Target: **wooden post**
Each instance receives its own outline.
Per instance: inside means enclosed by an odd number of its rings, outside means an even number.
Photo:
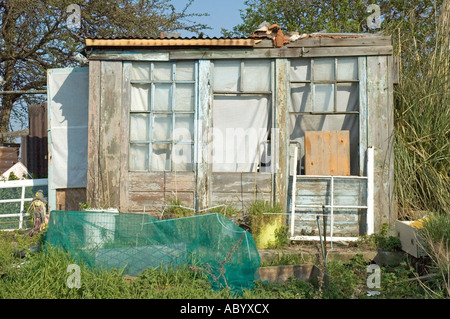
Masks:
[[[272,162],[274,166],[275,183],[274,194],[274,202],[278,202],[285,211],[287,211],[288,182],[289,178],[288,164],[289,158],[289,139],[287,125],[288,118],[289,74],[289,61],[286,59],[275,59],[275,102],[273,106],[275,108],[274,113],[274,125],[277,144],[275,148],[275,152],[272,155]]]
[[[198,209],[200,210],[208,207],[210,203],[211,179],[212,166],[211,159],[211,143],[212,143],[210,131],[212,118],[211,109],[212,98],[211,75],[211,64],[209,60],[200,60],[199,63],[198,93],[199,91],[198,102],[198,111],[196,136],[196,148],[194,161],[196,168],[196,192],[195,197],[198,198]]]

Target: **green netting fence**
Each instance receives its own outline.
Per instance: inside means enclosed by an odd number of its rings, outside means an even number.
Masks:
[[[145,269],[163,267],[178,267],[186,265],[192,265],[205,271],[214,289],[229,287],[234,290],[252,289],[254,280],[259,280],[260,257],[251,234],[239,227],[226,217],[217,213],[165,220],[159,220],[149,215],[103,212],[88,212],[52,211],[46,235],[46,243],[59,247],[70,253],[75,258],[90,266],[123,269],[125,274],[136,276]]]

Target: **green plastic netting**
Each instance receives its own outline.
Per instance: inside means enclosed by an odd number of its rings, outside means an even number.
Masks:
[[[70,253],[75,259],[80,260],[90,266],[123,269],[125,274],[136,276],[145,269],[161,267],[178,267],[186,265],[194,265],[205,271],[214,289],[220,289],[227,286],[235,290],[252,289],[254,280],[259,280],[260,257],[252,236],[223,215],[215,213],[175,219],[159,220],[149,215],[102,212],[87,212],[51,211],[45,242],[58,247]]]

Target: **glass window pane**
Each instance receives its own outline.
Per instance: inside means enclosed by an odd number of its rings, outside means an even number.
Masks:
[[[338,61],[337,80],[358,80],[358,62],[357,58],[351,57],[348,57],[344,58],[338,58]]]
[[[155,84],[155,88],[154,107],[154,111],[171,111],[171,84]]]
[[[175,146],[174,144],[173,159],[173,170],[176,171],[189,171],[193,170],[193,146],[190,144],[176,144]]]
[[[175,118],[175,126],[174,135],[173,137],[175,141],[187,141],[185,142],[193,141],[194,137],[194,118],[193,114],[178,114]]]
[[[129,169],[132,171],[144,170],[148,170],[148,155],[149,149],[148,144],[130,144],[129,165]]]
[[[178,84],[180,83],[176,84],[175,95],[175,110],[178,111],[194,111],[195,97],[195,85],[193,84]]]
[[[177,62],[176,65],[176,81],[191,81],[195,80],[195,63],[193,62]]]
[[[270,60],[247,60],[244,65],[243,78],[243,91],[247,92],[264,91],[271,91],[271,64]]]
[[[238,91],[240,74],[240,61],[214,61],[214,91]]]
[[[153,141],[168,141],[172,139],[172,115],[159,114],[158,115],[154,115],[153,120],[152,133],[153,137]]]
[[[151,78],[151,63],[149,62],[134,62],[132,63],[131,74],[131,80],[145,80],[149,81]]]
[[[311,60],[309,59],[292,59],[291,61],[290,76],[290,80],[293,81],[307,81],[311,80]]]
[[[291,84],[291,112],[312,112],[311,103],[311,88],[310,90],[311,85],[308,83],[302,83],[298,84]]]
[[[171,153],[171,144],[153,144],[152,147],[152,170],[155,171],[170,171],[171,169],[171,161],[170,157]]]
[[[138,85],[134,84],[131,88],[131,110],[134,111],[148,111],[150,108],[151,86],[149,85]]]
[[[172,79],[172,63],[170,62],[157,62],[155,63],[154,64],[154,81],[171,81]]]
[[[149,132],[148,121],[149,115],[147,114],[131,114],[130,127],[130,141],[145,141],[149,139]]]
[[[335,78],[335,59],[333,58],[318,58],[314,59],[314,81],[329,80],[334,80]]]
[[[313,87],[315,88],[314,105],[313,111],[316,112],[333,112],[334,110],[334,84],[318,84]]]
[[[358,111],[359,109],[359,92],[357,83],[351,83],[347,84],[338,84],[337,89],[337,108],[336,110],[341,112]]]

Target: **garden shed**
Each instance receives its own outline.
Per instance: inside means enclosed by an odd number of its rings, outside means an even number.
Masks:
[[[73,69],[69,72],[84,92],[80,107],[75,96],[68,103],[82,112],[65,112],[67,118],[73,115],[73,128],[65,130],[79,155],[69,161],[81,167],[67,176],[68,184],[54,187],[49,176],[51,203],[55,208],[70,197],[72,202],[86,201],[93,207],[116,208],[121,212],[152,212],[172,198],[180,200],[184,205],[200,209],[223,203],[245,210],[255,199],[281,203],[290,221],[291,239],[308,239],[314,234],[315,216],[328,212],[332,215],[331,224],[333,236],[343,239],[377,231],[383,223],[393,223],[395,219],[393,192],[393,86],[397,76],[390,37],[372,34],[283,34],[277,25],[259,29],[247,38],[187,38],[162,36],[158,38],[87,38],[86,42],[90,67]],[[49,105],[50,109],[62,85],[49,85]],[[56,192],[66,199],[57,201]],[[54,167],[59,165],[54,157],[51,162]],[[60,156],[70,158],[70,151]]]

